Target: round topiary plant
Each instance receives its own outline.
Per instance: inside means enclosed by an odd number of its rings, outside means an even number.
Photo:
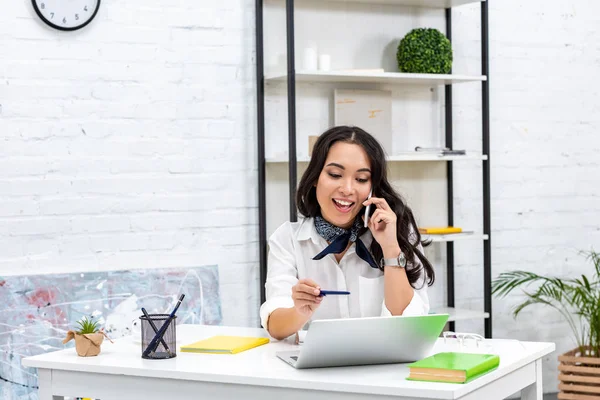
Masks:
[[[453,56],[451,43],[446,36],[437,29],[429,28],[416,28],[411,31],[400,41],[397,51],[397,55],[398,67],[401,72],[418,73],[446,74],[450,72],[452,67]]]

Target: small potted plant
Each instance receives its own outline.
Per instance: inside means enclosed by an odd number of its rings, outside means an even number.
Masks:
[[[453,54],[452,45],[450,41],[443,33],[436,29],[432,28],[415,28],[405,35],[398,45],[396,54],[399,71],[409,73],[447,74],[451,72],[453,60]]]
[[[75,338],[75,345],[77,354],[83,357],[96,356],[100,353],[101,347],[104,337],[110,340],[103,330],[98,328],[98,321],[93,321],[86,316],[81,320],[76,322],[79,328],[77,331],[69,330],[66,337],[63,341],[63,345]]]
[[[559,356],[559,391],[565,396],[558,398],[583,399],[600,399],[600,254],[592,251],[584,253],[594,266],[594,275],[589,277],[582,273],[581,277],[571,278],[562,278],[551,276],[544,276],[526,271],[513,271],[502,273],[492,282],[492,293],[499,297],[504,297],[515,289],[521,288],[526,297],[525,301],[515,307],[513,314],[515,318],[525,308],[535,304],[542,304],[556,309],[568,323],[578,347]],[[531,290],[523,288],[533,284],[538,285]]]

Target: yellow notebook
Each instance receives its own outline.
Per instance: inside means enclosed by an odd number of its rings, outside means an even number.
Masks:
[[[460,233],[462,232],[462,228],[456,227],[422,227],[424,228],[419,228],[419,232],[422,234],[441,234]]]
[[[205,353],[224,354],[234,354],[253,348],[269,343],[269,339],[262,337],[225,336],[219,335],[220,336],[215,336],[190,344],[182,346],[180,350],[183,352]]]

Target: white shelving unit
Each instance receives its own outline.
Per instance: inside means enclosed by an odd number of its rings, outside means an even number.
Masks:
[[[439,162],[469,160],[486,160],[487,156],[480,154],[467,152],[465,155],[445,155],[429,153],[409,152],[411,153],[400,154],[389,156],[387,160],[389,162]],[[288,163],[289,161],[287,157],[275,157],[273,158],[267,158],[266,163]],[[307,163],[311,160],[307,157],[297,158],[297,163]]]
[[[317,71],[296,69],[295,61],[296,53],[296,43],[295,32],[302,32],[298,27],[298,15],[285,6],[291,3],[284,0],[265,0],[263,7],[269,3],[278,7],[277,12],[285,12],[287,36],[286,46],[288,57],[287,62],[294,62],[294,68],[289,75],[286,68],[282,67],[280,62],[274,63],[271,53],[271,70],[262,75],[263,68],[262,53],[262,20],[263,10],[256,10],[261,20],[257,20],[259,47],[258,58],[259,62],[258,81],[265,84],[258,89],[259,107],[259,181],[265,186],[269,181],[271,202],[266,206],[267,195],[259,190],[259,215],[260,219],[261,269],[261,287],[266,276],[266,215],[284,211],[272,209],[275,204],[280,208],[285,204],[285,198],[281,194],[286,191],[290,201],[290,215],[293,221],[293,184],[297,184],[298,170],[302,171],[310,160],[307,156],[297,157],[298,143],[296,139],[296,97],[300,98],[305,94],[317,98],[320,87],[329,90],[339,87],[364,89],[384,87],[386,91],[398,87],[410,87],[403,91],[402,101],[412,101],[408,96],[414,92],[446,87],[446,108],[452,110],[452,87],[456,85],[479,84],[483,88],[482,123],[482,152],[468,152],[463,155],[444,155],[440,153],[411,151],[395,154],[389,154],[391,149],[385,149],[388,153],[388,165],[398,174],[405,176],[406,171],[416,172],[421,182],[431,178],[430,169],[437,171],[449,171],[443,182],[452,188],[452,166],[454,162],[467,161],[484,164],[484,223],[483,229],[465,226],[462,227],[476,231],[456,234],[438,235],[422,235],[423,239],[431,240],[437,251],[442,246],[446,246],[448,256],[446,268],[448,285],[447,305],[454,305],[454,242],[484,242],[484,306],[482,311],[455,308],[451,306],[439,307],[432,306],[432,312],[449,314],[452,328],[455,321],[484,320],[486,336],[491,338],[491,295],[487,288],[491,284],[490,279],[491,269],[489,225],[489,157],[489,101],[487,67],[487,8],[488,4],[486,0],[301,0],[293,0],[308,17],[302,22],[311,24],[315,15],[322,11],[327,18],[319,21],[328,25],[333,18],[340,24],[347,24],[343,28],[355,25],[345,20],[346,16],[338,18],[338,10],[343,13],[370,13],[369,8],[360,5],[383,5],[379,7],[373,7],[374,12],[364,24],[354,31],[352,38],[345,36],[337,36],[333,39],[325,39],[331,52],[332,46],[343,46],[345,52],[350,45],[349,53],[354,58],[339,50],[332,58],[344,66],[352,64],[358,60],[375,68],[335,68],[329,71]],[[373,43],[382,38],[397,37],[403,28],[398,28],[392,20],[389,32],[380,32],[377,37],[373,36],[369,38],[370,42],[357,44],[360,40],[360,34],[370,35],[370,26],[378,30],[378,21],[373,19],[373,15],[381,19],[383,9],[387,16],[392,12],[413,14],[421,12],[426,15],[423,20],[415,17],[415,23],[422,27],[427,26],[432,14],[431,9],[436,9],[445,14],[447,28],[451,34],[451,8],[467,4],[480,4],[482,20],[481,24],[482,40],[482,75],[468,75],[456,73],[446,74],[418,74],[395,72],[379,66],[381,59],[373,59],[374,53],[368,51],[373,48]],[[269,153],[275,156],[266,157],[264,149],[265,133],[270,124],[265,122],[264,113],[264,92],[271,86],[276,87],[274,97],[271,104],[284,101],[284,92],[283,87],[287,82],[288,134],[289,148],[287,152],[280,148],[281,142],[277,142]],[[427,131],[431,127],[435,129],[440,125],[434,123],[412,130],[413,126],[408,124],[408,131],[414,133],[410,138],[419,137],[413,132],[427,132],[423,137],[424,143],[433,136]],[[431,207],[430,198],[443,202],[447,199],[438,191],[430,192],[426,189],[419,192]],[[310,36],[314,44],[315,35],[322,31],[329,35],[340,30],[332,26],[327,29],[310,29]],[[448,128],[448,121],[452,122],[452,111],[449,116],[446,112],[446,139],[452,148],[452,127]],[[268,36],[271,45],[275,47],[284,45],[281,35],[272,35]],[[449,201],[453,189],[448,189],[448,225],[453,218],[453,201]],[[327,111],[320,113],[312,109],[307,119],[326,118]],[[279,108],[275,113],[279,121],[285,118],[283,109]],[[420,95],[419,101],[423,102],[433,100],[433,96]],[[314,122],[310,129],[301,131],[315,136]],[[274,128],[276,136],[282,134],[282,125]],[[427,115],[434,119],[441,114],[431,113]],[[418,164],[398,165],[402,163],[423,163],[423,168]],[[443,147],[448,144],[440,143],[430,147]],[[370,54],[369,58],[360,60],[364,53]],[[277,20],[279,29],[283,27],[281,20]],[[304,46],[312,42],[305,38]],[[418,169],[429,171],[422,175]],[[454,225],[461,226],[461,221],[456,221]],[[306,84],[297,89],[296,84]],[[266,169],[271,175],[266,179]],[[385,56],[390,56],[388,47]],[[325,106],[326,102],[320,101],[321,106]],[[275,56],[281,56],[280,52],[276,52]],[[291,164],[289,154],[293,155]],[[398,146],[404,150],[409,150],[402,146]],[[277,221],[284,215],[278,215]],[[399,131],[394,136],[403,134]],[[376,46],[383,44],[377,41]],[[363,24],[362,19],[357,24]],[[293,56],[289,58],[290,50]],[[429,10],[416,10],[420,8]],[[261,168],[263,175],[261,179]]]
[[[477,319],[486,319],[490,317],[489,313],[485,312],[476,311],[463,309],[459,309],[452,307],[442,307],[438,308],[432,308],[429,313],[442,314],[446,313],[449,314],[449,322],[463,321]]]
[[[483,76],[450,75],[444,74],[415,74],[388,72],[364,73],[353,71],[296,71],[296,82],[321,82],[332,83],[341,82],[364,83],[381,83],[411,85],[445,85],[472,82],[480,82],[487,79]],[[283,81],[287,80],[287,74],[274,74],[265,76],[266,81]]]
[[[488,235],[473,233],[455,233],[457,234],[431,235],[422,235],[422,240],[430,240],[433,242],[450,242],[466,240],[486,240],[489,238]]]
[[[366,4],[379,4],[404,6],[439,9],[456,7],[462,5],[480,2],[486,0],[325,0],[323,1],[334,2],[361,3]],[[306,0],[295,0],[300,4]]]

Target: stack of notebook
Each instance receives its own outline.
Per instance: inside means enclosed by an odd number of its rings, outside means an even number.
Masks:
[[[408,365],[410,373],[407,380],[442,382],[451,383],[465,383],[477,378],[497,368],[500,360],[498,355],[488,354],[480,354],[453,352],[439,353]]]

